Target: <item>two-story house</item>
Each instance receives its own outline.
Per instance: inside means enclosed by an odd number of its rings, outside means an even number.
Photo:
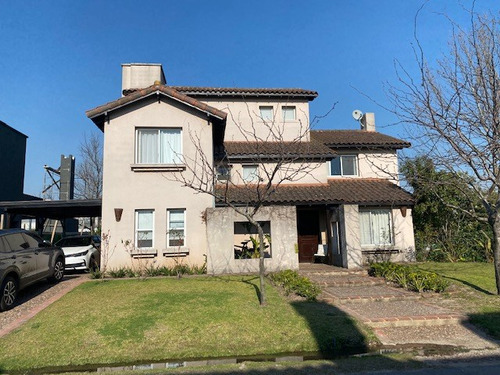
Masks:
[[[318,94],[314,91],[299,89],[263,89],[168,86],[160,64],[123,64],[122,69],[122,98],[87,111],[87,115],[104,133],[104,171],[102,207],[102,232],[110,235],[108,267],[133,266],[145,261],[167,264],[181,259],[188,264],[201,264],[207,260],[208,273],[254,272],[258,270],[258,260],[249,255],[250,239],[255,238],[255,230],[227,202],[249,210],[259,191],[248,188],[267,181],[273,166],[280,165],[277,175],[295,177],[283,179],[254,217],[266,231],[266,270],[297,269],[300,262],[320,261],[348,268],[359,267],[373,259],[414,260],[414,243],[411,210],[413,203],[412,196],[399,187],[397,150],[411,146],[407,142],[376,132],[374,114],[366,114],[361,121],[362,129],[309,131],[309,104]],[[186,187],[192,181],[203,182],[204,188],[224,189],[224,200]],[[289,171],[305,167],[308,173],[293,174]],[[279,163],[284,154],[288,159],[286,166]]]

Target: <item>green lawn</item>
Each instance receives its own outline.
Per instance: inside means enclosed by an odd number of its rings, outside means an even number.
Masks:
[[[428,262],[417,265],[421,269],[435,272],[449,279],[459,286],[458,291],[449,295],[448,298],[453,300],[455,307],[467,313],[471,323],[483,329],[497,339],[500,339],[500,296],[496,295],[496,287],[494,275],[494,267],[492,263],[442,263]]]
[[[83,284],[46,309],[20,328],[0,340],[0,371],[89,364],[126,363],[172,359],[264,354],[303,351],[319,351],[325,354],[337,354],[349,351],[365,351],[369,342],[374,342],[374,336],[336,308],[322,303],[288,302],[272,287],[268,285],[268,306],[263,308],[258,305],[256,290],[259,280],[255,277],[194,277],[180,279],[170,278],[135,280],[94,281]]]

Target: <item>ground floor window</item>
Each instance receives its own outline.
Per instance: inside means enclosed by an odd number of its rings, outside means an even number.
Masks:
[[[136,248],[153,248],[154,228],[154,210],[136,210],[136,216],[135,220],[136,226],[135,240],[136,238],[135,244]]]
[[[168,219],[167,227],[167,247],[178,247],[185,246],[186,231],[185,228],[185,209],[167,209],[167,221]]]
[[[391,209],[360,209],[359,214],[360,220],[361,242],[361,246],[368,246],[393,245],[393,236],[391,214]]]
[[[234,259],[245,259],[260,258],[260,245],[257,227],[248,222],[234,222]],[[265,248],[264,257],[271,258],[271,228],[270,221],[259,222],[264,232],[265,237],[264,244]]]

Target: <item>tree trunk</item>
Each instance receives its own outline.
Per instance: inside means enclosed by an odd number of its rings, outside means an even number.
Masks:
[[[493,234],[492,248],[494,261],[495,275],[496,284],[497,290],[497,294],[500,295],[500,220],[498,220],[498,215],[495,215],[492,219],[491,216],[489,222],[492,228]]]
[[[259,250],[260,254],[259,259],[259,263],[260,293],[260,305],[262,306],[266,305],[265,279],[265,264],[264,266],[265,241],[264,243],[265,238],[264,233],[262,228],[259,223],[257,226],[259,238]]]

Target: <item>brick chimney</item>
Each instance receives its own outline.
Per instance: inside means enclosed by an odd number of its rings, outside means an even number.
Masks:
[[[162,84],[166,84],[165,76],[161,64],[147,63],[126,63],[122,65],[122,96],[126,95],[128,90],[141,89],[148,87],[158,82]]]
[[[373,113],[366,113],[362,116],[361,121],[361,129],[367,131],[374,132],[376,131],[375,122],[375,114]]]

